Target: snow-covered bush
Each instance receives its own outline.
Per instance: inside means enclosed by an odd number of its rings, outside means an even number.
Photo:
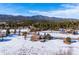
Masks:
[[[27,34],[27,32],[23,32],[24,39],[26,40]]]

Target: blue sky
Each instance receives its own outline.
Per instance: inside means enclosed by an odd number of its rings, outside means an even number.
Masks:
[[[18,15],[29,16],[38,15],[42,15],[51,17],[55,17],[68,18],[78,18],[79,20],[79,4],[75,3],[77,4],[74,3],[74,4],[69,3],[71,4],[67,3],[68,4],[64,3],[0,3],[0,14],[4,14],[13,15]]]

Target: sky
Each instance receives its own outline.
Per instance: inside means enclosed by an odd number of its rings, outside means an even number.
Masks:
[[[52,17],[56,17],[65,18],[74,18],[79,19],[79,4],[77,3],[0,3],[0,14],[14,15],[20,15],[27,16],[40,15]]]

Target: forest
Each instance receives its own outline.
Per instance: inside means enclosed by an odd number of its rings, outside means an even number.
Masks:
[[[66,20],[60,21],[54,21],[42,20],[38,21],[40,20],[37,21],[33,20],[23,20],[19,21],[9,21],[5,22],[8,24],[0,24],[1,27],[4,28],[7,26],[7,27],[14,28],[23,27],[27,27],[32,26],[39,29],[40,30],[49,30],[47,29],[54,30],[58,30],[59,28],[70,29],[79,29],[79,21],[70,21]]]

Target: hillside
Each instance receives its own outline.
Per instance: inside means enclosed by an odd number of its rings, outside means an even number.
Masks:
[[[41,20],[39,21],[44,20],[53,21],[57,21],[68,20],[79,20],[77,19],[65,18],[63,18],[51,17],[39,15],[29,16],[25,16],[17,15],[19,16],[10,15],[6,15],[0,14],[0,21],[15,21],[28,20],[35,20],[36,21]]]

